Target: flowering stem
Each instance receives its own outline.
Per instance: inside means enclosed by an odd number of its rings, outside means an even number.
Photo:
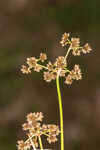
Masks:
[[[43,146],[42,141],[40,136],[38,137],[39,139],[40,149],[43,150]]]
[[[61,134],[61,150],[64,150],[64,135],[63,122],[63,110],[62,103],[61,94],[59,80],[59,74],[56,79],[57,92],[58,96],[59,106],[60,120],[60,124]]]

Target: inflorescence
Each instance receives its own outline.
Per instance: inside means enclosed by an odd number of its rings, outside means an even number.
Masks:
[[[17,148],[18,146],[18,150],[26,150],[31,148],[32,146],[33,148],[36,147],[36,148],[39,147],[39,138],[43,135],[47,137],[48,144],[49,142],[50,144],[56,142],[57,140],[57,136],[59,135],[60,131],[58,126],[54,124],[50,124],[46,125],[47,124],[41,124],[41,123],[43,119],[43,117],[44,117],[42,112],[38,112],[36,113],[31,113],[27,115],[27,122],[22,125],[23,130],[25,131],[27,136],[28,136],[28,139],[25,141],[22,140],[18,141]]]
[[[53,64],[50,60],[46,65],[47,59],[47,55],[44,53],[40,53],[40,54],[39,58],[32,57],[28,58],[27,59],[26,63],[28,64],[26,65],[22,65],[21,71],[25,74],[28,74],[32,72],[32,70],[39,72],[42,70],[43,70],[43,76],[45,81],[50,82],[57,79],[58,82],[59,77],[64,77],[65,79],[65,84],[71,85],[73,81],[74,80],[78,80],[82,79],[82,73],[79,65],[77,64],[75,64],[72,70],[69,70],[68,62],[67,60],[69,53],[70,53],[75,56],[79,56],[83,53],[84,54],[90,53],[92,49],[88,43],[82,46],[80,46],[80,39],[75,37],[76,38],[70,38],[70,34],[68,33],[64,33],[62,36],[60,43],[62,47],[68,48],[68,49],[65,56],[58,56]],[[53,124],[45,125],[47,124],[42,124],[43,116],[43,114],[38,112],[36,113],[31,113],[27,115],[27,122],[22,125],[24,131],[26,131],[26,134],[28,137],[26,141],[20,140],[17,145],[18,149],[19,150],[26,150],[31,148],[32,147],[34,148],[32,149],[39,147],[39,143],[40,145],[40,149],[43,149],[42,146],[41,136],[43,135],[47,137],[48,144],[49,143],[56,142],[57,140],[57,136],[61,133],[63,136],[63,126],[59,131],[59,127],[57,125]],[[62,136],[61,139],[61,149],[63,150],[63,140]],[[60,112],[62,112],[62,107],[60,104]]]
[[[69,70],[67,62],[67,58],[70,52],[72,52],[72,55],[76,56],[80,56],[82,54],[80,53],[87,54],[85,53],[90,53],[92,49],[91,48],[89,44],[87,42],[84,46],[80,46],[80,39],[78,38],[70,38],[70,37],[69,33],[64,33],[62,36],[60,43],[62,46],[63,47],[69,46],[69,47],[65,56],[59,56],[53,64],[50,60],[46,65],[42,64],[47,60],[47,55],[44,53],[40,53],[40,54],[39,58],[32,57],[28,58],[27,59],[26,64],[27,62],[27,66],[24,65],[23,64],[21,69],[22,73],[27,74],[31,73],[32,71],[33,70],[37,72],[41,72],[39,71],[44,70],[44,80],[48,82],[52,82],[51,81],[56,79],[58,77],[56,76],[64,77],[65,79],[65,84],[71,85],[73,81],[74,80],[78,80],[82,79],[82,75],[81,70],[79,66],[80,65],[75,64],[74,68],[71,70]]]

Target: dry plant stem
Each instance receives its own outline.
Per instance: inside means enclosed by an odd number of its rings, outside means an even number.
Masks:
[[[39,139],[40,149],[43,150],[43,146],[42,141],[40,136],[38,137]]]
[[[60,87],[59,80],[59,73],[56,79],[57,92],[58,96],[59,108],[60,118],[60,122],[61,136],[61,150],[64,150],[64,134],[63,121],[63,109],[61,95]]]

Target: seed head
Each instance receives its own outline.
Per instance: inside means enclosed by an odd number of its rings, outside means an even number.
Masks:
[[[75,65],[73,70],[71,70],[69,74],[68,74],[66,78],[65,83],[71,85],[74,79],[75,80],[81,80],[82,79],[82,75],[81,70],[79,66],[80,65]]]
[[[27,121],[30,122],[42,121],[43,117],[43,113],[41,111],[40,113],[38,112],[36,113],[31,113],[27,115]]]
[[[64,33],[62,36],[62,38],[60,42],[60,43],[62,46],[63,47],[67,45],[68,43],[69,33]]]
[[[75,56],[80,56],[81,52],[79,49],[75,49],[77,50],[73,49],[72,54]]]
[[[40,53],[40,59],[43,63],[47,58],[47,55],[44,53]]]
[[[73,50],[74,49],[78,47],[79,47],[80,41],[80,39],[78,38],[71,38],[71,44],[72,42],[71,46]]]
[[[42,127],[42,131],[45,132],[47,131],[48,127],[46,124],[43,124]]]
[[[50,132],[56,131],[58,128],[59,127],[53,124],[51,125],[52,124],[48,125],[48,130],[49,128]]]
[[[48,82],[51,82],[54,78],[54,74],[51,72],[44,72],[44,80]]]
[[[18,146],[18,150],[25,150],[30,149],[30,144],[25,142],[23,140],[16,142],[18,143],[17,148]]]
[[[66,71],[67,70],[61,70],[59,76],[61,77],[65,77]]]
[[[49,136],[47,139],[48,143],[51,143],[49,144],[54,143],[58,140],[57,139],[56,136]]]
[[[92,51],[91,47],[90,46],[87,42],[83,47],[82,51],[84,54],[89,53]]]
[[[60,57],[56,58],[55,66],[58,68],[64,69],[67,65],[66,64],[65,58],[62,56],[58,56]]]
[[[79,66],[80,65],[75,65],[73,70],[75,74],[75,79],[77,80],[81,80],[82,79],[82,75],[81,70]]]
[[[32,126],[28,123],[24,123],[22,126],[23,130],[25,130],[25,131],[30,129],[31,127]]]
[[[71,85],[73,81],[71,75],[70,74],[66,77],[65,84]]]
[[[50,61],[47,65],[48,70],[51,71],[52,71],[54,67],[52,63]]]
[[[31,58],[27,58],[27,64],[28,64],[30,68],[35,67],[37,63],[37,59],[34,57],[29,57]]]
[[[30,68],[26,67],[28,66],[22,65],[21,71],[23,74],[27,74],[31,73],[31,72]]]
[[[57,137],[55,136],[59,135],[60,131],[59,132],[59,127],[53,124],[52,125],[48,125],[49,136],[48,136],[47,140],[49,143],[56,142],[57,141]]]
[[[36,64],[35,68],[34,66],[34,71],[39,72],[43,69],[39,64]]]

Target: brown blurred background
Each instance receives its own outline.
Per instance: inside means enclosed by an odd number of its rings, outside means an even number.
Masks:
[[[26,58],[32,56],[39,56],[40,52],[46,52],[51,60],[53,60],[59,55],[65,55],[65,50],[61,48],[59,43],[61,36],[64,32],[69,32],[72,36],[76,36],[80,37],[82,44],[88,42],[90,43],[93,49],[92,53],[84,56],[78,57],[73,57],[70,61],[70,66],[76,63],[80,63],[83,73],[83,80],[78,82],[74,82],[71,86],[66,86],[61,78],[61,88],[63,101],[64,111],[65,149],[70,150],[100,150],[100,69],[99,65],[100,61],[100,53],[99,49],[100,45],[100,0],[5,0],[1,0],[0,3],[0,150],[16,150],[16,141],[23,138],[24,134],[21,128],[21,124],[25,122],[25,117],[27,113],[32,112],[38,112],[42,111],[45,117],[43,122],[50,123],[59,123],[59,115],[56,88],[55,82],[51,83],[46,83],[43,79],[42,74],[34,72],[30,75],[23,75],[20,71],[21,64],[23,64]],[[54,150],[60,150],[58,143],[52,145],[43,146],[46,148],[51,148]]]

